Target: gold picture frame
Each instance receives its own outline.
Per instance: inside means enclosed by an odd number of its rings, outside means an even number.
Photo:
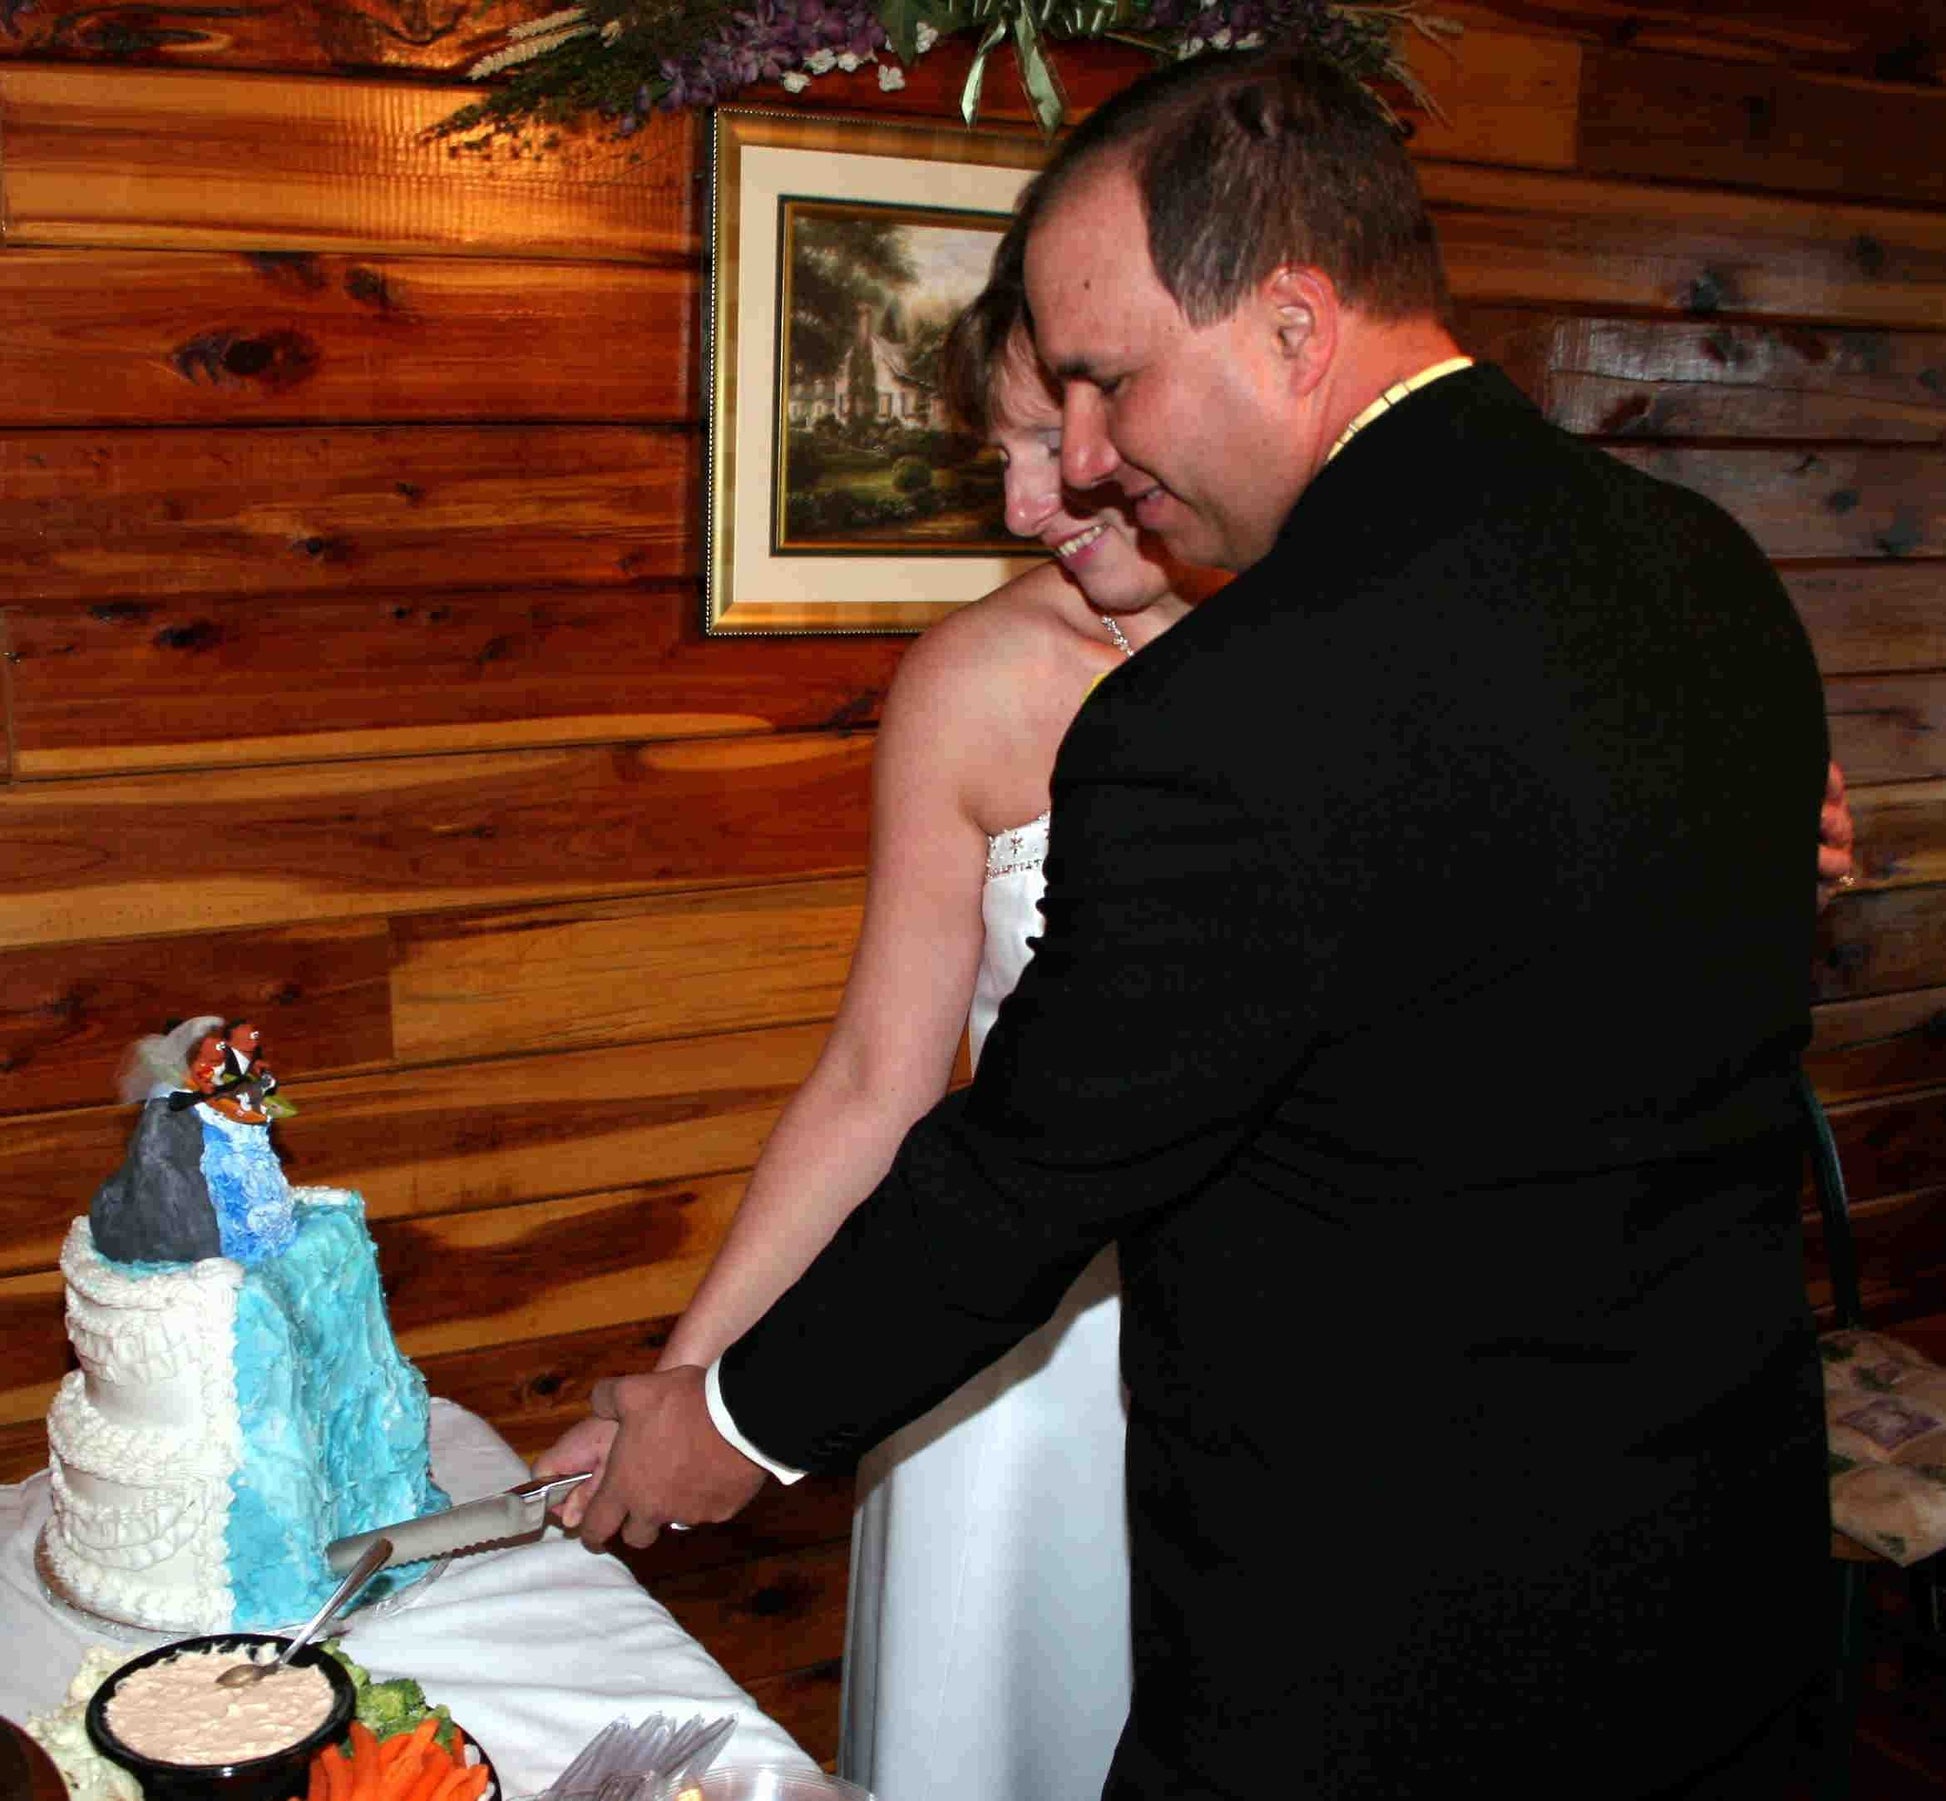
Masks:
[[[1007,539],[999,523],[997,468],[950,428],[928,374],[946,314],[978,290],[987,251],[1048,149],[1037,134],[721,107],[712,118],[704,630],[711,634],[914,632],[1032,566],[1037,556]]]

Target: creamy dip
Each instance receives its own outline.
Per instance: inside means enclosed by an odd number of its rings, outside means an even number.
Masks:
[[[330,1713],[334,1693],[319,1668],[293,1665],[245,1686],[223,1687],[215,1679],[225,1671],[253,1660],[239,1651],[186,1652],[133,1673],[121,1683],[104,1708],[107,1725],[128,1749],[159,1762],[201,1766],[231,1764],[277,1752],[298,1742],[322,1724]]]

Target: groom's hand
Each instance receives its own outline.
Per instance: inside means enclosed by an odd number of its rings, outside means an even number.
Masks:
[[[580,1537],[593,1549],[603,1548],[619,1529],[624,1544],[638,1548],[652,1544],[664,1525],[722,1521],[738,1513],[759,1491],[767,1473],[724,1439],[710,1419],[704,1389],[704,1369],[681,1365],[665,1371],[601,1379],[590,1398],[595,1417],[615,1424],[597,1489],[580,1517]]]

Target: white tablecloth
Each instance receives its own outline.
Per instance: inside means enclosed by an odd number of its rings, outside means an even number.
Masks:
[[[372,1617],[354,1613],[344,1634],[347,1651],[378,1678],[411,1675],[482,1745],[515,1797],[543,1788],[602,1727],[617,1717],[736,1713],[739,1726],[719,1762],[775,1762],[811,1768],[813,1763],[614,1558],[591,1554],[551,1525],[542,1541],[456,1559],[396,1611]],[[47,1473],[0,1490],[0,1715],[16,1720],[59,1704],[86,1647],[100,1642],[125,1646],[131,1656],[162,1638],[108,1633],[47,1602],[33,1569],[33,1545],[48,1512]],[[527,1467],[484,1421],[451,1403],[434,1400],[431,1437],[435,1475],[456,1503],[496,1492],[526,1477]]]

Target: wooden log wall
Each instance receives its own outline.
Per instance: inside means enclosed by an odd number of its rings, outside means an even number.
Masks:
[[[0,1475],[43,1461],[42,1413],[67,1362],[55,1249],[129,1129],[109,1098],[122,1047],[168,1015],[205,1008],[258,1018],[301,1113],[280,1131],[293,1176],[365,1192],[402,1341],[432,1382],[532,1452],[581,1411],[594,1377],[649,1358],[716,1244],[776,1110],[815,1057],[857,927],[872,727],[901,639],[704,639],[699,626],[699,303],[706,224],[697,120],[663,119],[625,147],[571,143],[546,156],[457,157],[418,136],[457,102],[450,78],[523,8],[353,0],[225,12],[44,1],[0,15],[0,1318]],[[1865,882],[1827,916],[1814,1059],[1852,1173],[1870,1302],[1886,1321],[1946,1312],[1946,148],[1939,40],[1911,7],[1784,0],[1633,8],[1615,0],[1449,7],[1470,27],[1455,56],[1419,56],[1447,111],[1415,137],[1471,347],[1499,358],[1564,425],[1727,504],[1776,557],[1815,639],[1860,817]],[[833,1752],[849,1503],[841,1482],[777,1491],[734,1527],[669,1540],[637,1565],[659,1594],[818,1757]],[[944,114],[965,65],[948,46],[887,97],[866,76],[817,82],[803,104]],[[1141,66],[1109,50],[1063,56],[1072,98],[1085,108]],[[987,82],[999,115],[1023,113],[1005,67]],[[1644,1000],[1682,1031],[1681,994]]]

